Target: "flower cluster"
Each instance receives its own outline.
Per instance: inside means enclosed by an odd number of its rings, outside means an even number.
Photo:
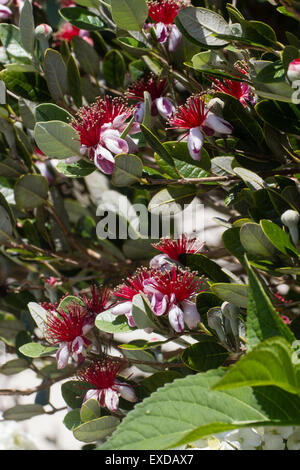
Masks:
[[[92,398],[98,400],[101,407],[107,407],[110,411],[114,412],[118,409],[120,396],[126,400],[135,403],[137,400],[133,387],[126,383],[118,381],[117,377],[124,364],[116,358],[115,360],[107,357],[100,361],[94,361],[86,368],[79,371],[78,376],[80,381],[90,387],[85,394],[84,401]]]
[[[160,79],[154,75],[150,74],[136,81],[129,86],[127,93],[128,99],[139,102],[135,105],[134,117],[135,121],[142,123],[144,117],[145,109],[144,96],[144,92],[148,92],[150,94],[152,103],[151,110],[151,115],[155,117],[158,113],[165,119],[170,119],[176,109],[170,99],[166,97],[168,89],[167,80],[164,78]]]
[[[201,158],[202,148],[204,140],[204,135],[212,136],[212,135],[217,134],[226,135],[231,134],[233,129],[230,123],[206,109],[204,96],[194,95],[187,100],[186,104],[178,107],[173,117],[169,121],[170,128],[178,130],[179,128],[187,131],[186,135],[188,135],[188,147],[191,157],[195,160],[200,160]]]
[[[201,291],[201,286],[202,282],[194,273],[187,270],[183,270],[177,266],[172,266],[169,270],[151,269],[147,270],[143,269],[139,271],[133,276],[128,278],[125,283],[117,287],[113,295],[121,300],[109,310],[115,315],[126,315],[129,325],[134,327],[135,323],[132,314],[132,300],[136,294],[143,293],[148,299],[154,314],[159,317],[162,316],[167,316],[171,326],[175,331],[179,333],[183,332],[185,325],[190,329],[196,328],[200,321],[200,316],[194,301],[195,295]]]
[[[104,174],[112,174],[114,167],[114,155],[122,153],[136,152],[136,145],[128,134],[124,139],[121,135],[127,126],[127,120],[133,115],[133,109],[127,105],[124,100],[117,98],[111,98],[107,96],[103,99],[98,99],[94,104],[80,109],[76,116],[76,118],[72,123],[73,128],[78,132],[81,144],[81,151],[84,156],[85,153]],[[135,122],[128,133],[132,134],[139,132],[139,125]]]
[[[162,44],[168,42],[168,50],[173,53],[177,48],[181,41],[182,35],[174,22],[179,10],[183,6],[183,2],[178,0],[159,0],[157,1],[149,1],[148,4],[149,7],[148,14],[153,23],[148,23],[145,27],[146,30],[153,26],[158,42]]]

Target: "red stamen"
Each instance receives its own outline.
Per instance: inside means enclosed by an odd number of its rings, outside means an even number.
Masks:
[[[175,129],[190,129],[201,126],[203,125],[209,111],[205,111],[205,98],[198,95],[194,95],[187,100],[186,104],[179,107],[177,109],[174,116],[169,120],[170,128]]]
[[[116,377],[119,373],[123,365],[123,363],[119,361],[114,361],[108,358],[101,361],[95,361],[90,364],[87,368],[83,370],[78,372],[78,378],[83,382],[88,383],[94,386],[98,390],[108,389],[113,387],[116,381]]]
[[[174,0],[162,0],[160,1],[149,1],[148,4],[149,6],[148,15],[156,24],[161,22],[166,25],[173,24],[176,17],[182,5],[182,2]]]

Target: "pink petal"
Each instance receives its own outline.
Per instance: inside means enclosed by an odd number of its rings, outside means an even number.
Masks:
[[[125,315],[131,312],[132,304],[132,302],[128,301],[124,301],[126,302],[122,302],[115,306],[110,309],[110,313],[117,316],[120,315]]]
[[[98,400],[99,396],[99,390],[94,389],[90,389],[90,391],[89,389],[85,395],[83,402],[84,400],[84,402],[90,399],[94,399]]]
[[[171,101],[167,98],[165,97],[161,97],[155,100],[157,109],[159,113],[163,118],[168,119],[172,116],[175,110],[175,108]]]
[[[104,147],[99,144],[96,149],[95,152],[94,158],[94,162],[97,168],[101,170],[104,174],[112,174],[114,169],[114,158],[110,151]]]
[[[151,301],[151,306],[156,316],[160,316],[164,314],[166,311],[168,303],[168,298],[165,294],[162,298],[161,295],[154,294]]]
[[[169,311],[168,318],[169,316],[169,321],[172,327],[176,332],[181,333],[184,329],[184,316],[183,312],[178,306],[174,305]]]
[[[133,116],[134,116],[134,120],[138,123],[142,123],[144,118],[145,110],[145,103],[143,102],[141,102],[136,105],[135,110]]]
[[[168,37],[168,30],[164,23],[161,22],[154,25],[154,29],[159,43],[165,43]]]
[[[129,148],[127,143],[126,140],[119,137],[111,136],[112,137],[105,136],[105,138],[101,138],[101,139],[105,144],[106,148],[114,154],[127,153],[129,152]],[[107,133],[109,132],[108,130]]]

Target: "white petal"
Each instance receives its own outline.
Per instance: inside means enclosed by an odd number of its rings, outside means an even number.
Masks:
[[[161,269],[163,266],[164,268],[166,264],[170,266],[171,268],[171,265],[165,260],[170,259],[164,254],[160,254],[155,256],[150,260],[149,266],[150,264],[150,268],[155,269]]]
[[[110,313],[117,316],[127,314],[131,312],[132,304],[132,302],[128,301],[124,301],[126,302],[122,302],[115,306],[110,309]]]
[[[86,401],[90,399],[94,399],[98,400],[99,396],[99,390],[93,389],[89,389],[91,390],[88,390],[84,398],[84,401]]]
[[[176,25],[172,25],[169,37],[169,43],[168,48],[170,52],[174,52],[177,48],[180,43],[182,38],[182,34],[181,33]]]
[[[163,118],[168,119],[172,116],[175,110],[175,108],[171,101],[168,98],[164,97],[160,97],[155,100],[156,106],[158,111]]]
[[[133,403],[137,401],[137,398],[134,389],[129,385],[123,384],[125,385],[119,384],[115,387],[117,388],[119,392],[121,397],[128,401],[133,402]]]
[[[230,123],[216,115],[212,113],[209,113],[206,118],[204,125],[210,128],[216,132],[220,134],[231,134],[233,130],[233,128]]]
[[[184,329],[184,316],[183,312],[178,306],[174,305],[169,311],[168,318],[169,316],[169,321],[172,327],[176,332],[181,333]]]
[[[105,404],[108,409],[113,412],[117,410],[118,408],[119,400],[118,393],[110,388],[105,390]]]
[[[60,347],[56,354],[57,364],[57,369],[62,369],[66,367],[67,366],[70,353],[69,352],[68,344],[64,342],[65,343],[61,343]]]
[[[128,135],[127,135],[125,139],[128,146],[128,153],[132,153],[135,154],[137,152],[138,148],[136,144],[132,138]]]
[[[127,117],[126,113],[124,113],[116,117],[113,121],[113,126],[114,128],[118,128],[122,125],[123,125],[127,118]]]
[[[204,137],[199,127],[198,127],[190,129],[188,137],[188,149],[191,157],[195,160],[199,161],[201,158],[203,142],[204,142]]]
[[[164,23],[161,22],[154,25],[154,29],[159,43],[165,43],[168,37],[168,30]]]
[[[79,336],[73,340],[72,345],[72,351],[77,355],[82,353],[84,348],[84,342],[81,336]]]
[[[184,317],[184,321],[186,325],[187,325],[189,329],[193,329],[197,327],[197,326],[201,320],[200,315],[195,304],[195,303],[192,302],[187,300],[187,301],[180,302],[183,309]]]

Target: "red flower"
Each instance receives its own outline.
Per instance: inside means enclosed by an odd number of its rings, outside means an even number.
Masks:
[[[167,255],[171,259],[177,261],[179,260],[179,256],[183,254],[188,254],[199,253],[203,247],[203,243],[201,243],[195,238],[188,238],[184,233],[179,239],[166,238],[162,239],[159,243],[153,245],[156,249]]]
[[[86,351],[86,347],[90,345],[90,341],[86,337],[86,335],[93,326],[90,316],[85,308],[75,302],[67,306],[67,313],[61,309],[58,311],[48,310],[45,327],[45,338],[52,344],[59,344],[59,349],[56,355],[58,369],[64,368],[68,363],[69,357],[73,357],[73,359],[79,363],[83,362]]]
[[[124,364],[120,361],[114,361],[109,358],[103,359],[105,360],[92,362],[86,369],[78,373],[78,378],[84,383],[90,384],[94,387],[88,390],[84,398],[85,401],[92,398],[97,399],[102,407],[106,406],[109,410],[113,412],[117,410],[119,402],[119,396],[121,396],[125,399],[132,402],[136,402],[136,396],[132,387],[125,383],[118,382],[116,378]]]
[[[160,1],[149,1],[148,4],[149,5],[148,16],[156,23],[163,23],[167,25],[173,24],[176,17],[182,5],[182,2],[174,0],[162,0]]]
[[[105,289],[101,290],[94,285],[91,288],[91,294],[92,296],[89,300],[84,294],[82,297],[83,302],[86,304],[86,307],[90,314],[95,315],[95,316],[105,310],[106,305],[108,301],[110,292],[109,289]]]
[[[153,274],[153,270],[147,270],[143,267],[141,270],[137,270],[135,276],[128,276],[128,279],[121,285],[116,288],[113,292],[114,296],[122,298],[124,300],[132,301],[133,297],[139,293],[144,291],[144,280],[151,278]]]
[[[204,282],[198,278],[192,271],[182,271],[180,268],[173,266],[171,270],[163,272],[157,271],[153,275],[149,280],[145,282],[147,292],[158,292],[169,297],[170,299],[172,298],[177,302],[181,302],[185,300],[189,300],[202,290],[200,285]]]
[[[81,144],[89,148],[95,147],[99,144],[102,127],[106,124],[112,124],[116,118],[121,117],[124,121],[132,115],[132,109],[127,107],[125,101],[120,98],[112,98],[105,96],[104,100],[99,98],[94,104],[80,109],[76,116],[76,120],[72,124],[73,128],[79,133]]]
[[[64,342],[71,342],[79,336],[82,336],[84,328],[87,323],[87,310],[78,303],[74,302],[68,306],[67,313],[62,310],[58,312],[52,311],[48,313],[45,331],[45,336],[50,343],[57,344]]]
[[[128,87],[127,96],[130,99],[138,101],[144,101],[144,93],[146,90],[150,94],[152,101],[163,96],[167,93],[167,89],[168,87],[166,78],[160,79],[151,73],[151,74],[144,77],[136,81]]]
[[[220,80],[214,79],[212,78],[214,85],[214,89],[219,92],[228,94],[238,99],[243,105],[243,106],[247,106],[247,100],[251,99],[251,90],[248,84],[243,82],[233,80],[225,79],[221,82]]]
[[[194,95],[187,100],[186,104],[178,107],[176,111],[174,116],[169,121],[170,127],[174,129],[191,129],[202,126],[206,119],[208,112],[205,108],[205,100],[204,96]]]

